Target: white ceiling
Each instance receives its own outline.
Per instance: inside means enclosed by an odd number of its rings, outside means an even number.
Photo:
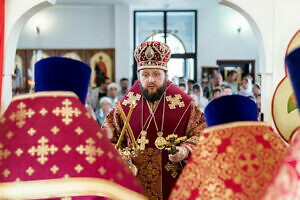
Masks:
[[[141,7],[139,6],[151,7],[155,7],[159,8],[159,7],[163,9],[175,7],[179,7],[183,6],[186,7],[188,6],[192,8],[195,6],[200,7],[206,7],[217,6],[218,4],[218,0],[58,0],[56,1],[58,5],[108,5],[123,4],[127,4],[132,6],[136,6]]]

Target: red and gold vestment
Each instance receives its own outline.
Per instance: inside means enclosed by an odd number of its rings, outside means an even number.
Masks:
[[[83,187],[90,178],[94,178],[100,180],[106,180],[142,194],[142,187],[136,178],[125,164],[103,131],[88,112],[75,94],[71,92],[37,92],[37,93],[15,97],[0,120],[0,189],[2,184],[9,183],[21,184],[32,181],[40,181],[40,184],[45,184],[45,180],[51,181],[52,185],[57,181],[60,182],[64,179],[73,180],[71,179],[81,178]],[[69,194],[67,192],[64,196],[75,199],[84,199],[89,200],[98,198],[93,196],[79,197],[75,197],[80,195]],[[29,199],[25,196],[21,197],[25,199]],[[15,195],[19,192],[15,190]]]
[[[274,174],[276,168],[283,156],[287,147],[285,144],[273,130],[270,126],[262,122],[252,122],[235,122],[222,125],[218,125],[205,129],[199,139],[199,141],[178,180],[170,196],[169,200],[190,200],[199,199],[211,200],[215,199],[234,200],[257,200],[261,198],[267,186],[269,181]]]
[[[203,113],[192,102],[192,98],[180,90],[171,82],[167,81],[166,90],[159,101],[150,106],[142,96],[139,86],[138,80],[120,102],[123,110],[127,116],[132,102],[135,101],[136,105],[131,116],[130,123],[136,141],[141,140],[141,131],[147,131],[146,137],[148,142],[145,146],[145,150],[139,152],[138,156],[133,159],[133,163],[137,166],[138,170],[137,178],[143,183],[146,196],[151,199],[167,199],[170,192],[171,191],[182,168],[181,163],[171,163],[168,158],[168,152],[165,150],[160,150],[155,146],[155,142],[158,136],[158,132],[163,132],[162,136],[166,138],[169,134],[176,134],[178,137],[187,136],[188,139],[179,145],[186,147],[190,152],[198,140],[201,130],[206,127]],[[116,106],[108,115],[102,127],[103,127],[114,144],[117,142],[124,124],[119,110]],[[130,146],[129,140],[123,142],[123,147]],[[153,111],[154,118],[152,114]]]

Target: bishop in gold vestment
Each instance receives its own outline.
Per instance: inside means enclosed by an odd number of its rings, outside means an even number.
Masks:
[[[127,93],[120,102],[121,107],[115,106],[109,114],[102,126],[113,143],[117,143],[125,123],[124,115],[131,114],[131,118],[129,122],[134,138],[131,137],[128,131],[121,145],[121,149],[134,148],[135,140],[138,147],[136,151],[136,155],[131,156],[131,161],[137,168],[137,177],[141,181],[145,191],[146,196],[150,199],[167,199],[186,160],[197,142],[201,130],[205,128],[205,123],[204,116],[200,109],[192,103],[192,98],[183,92],[171,82],[167,80],[167,63],[170,57],[170,49],[166,44],[155,41],[142,43],[135,51],[135,57],[139,66],[138,69],[138,80]],[[133,103],[133,108],[132,115],[129,108]]]

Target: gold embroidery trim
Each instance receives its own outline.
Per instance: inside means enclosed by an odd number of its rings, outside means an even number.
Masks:
[[[76,94],[72,92],[66,91],[55,91],[49,92],[49,91],[47,92],[39,92],[28,94],[19,95],[14,97],[13,96],[12,102],[19,100],[29,99],[30,98],[32,99],[40,97],[73,97],[78,98]]]
[[[31,166],[27,168],[26,173],[29,175],[27,176],[31,176],[35,171]]]
[[[115,199],[145,200],[148,198],[140,194],[108,180],[97,178],[62,178],[58,179],[54,179],[46,180],[15,182],[5,183],[0,183],[0,199],[36,199],[55,198],[59,198],[69,196],[100,196]],[[82,187],[83,184],[86,187]]]
[[[229,128],[233,128],[239,126],[266,126],[271,127],[268,123],[264,122],[252,121],[241,121],[243,122],[239,121],[241,122],[233,122],[225,124],[216,125],[208,128],[206,128],[201,132],[204,133],[208,133],[212,131],[217,131],[221,129]]]
[[[0,145],[0,161],[3,159],[5,159],[12,153],[8,150],[3,148],[3,144],[1,142]]]
[[[98,169],[98,172],[102,175],[104,175],[106,173],[106,169],[102,166]]]

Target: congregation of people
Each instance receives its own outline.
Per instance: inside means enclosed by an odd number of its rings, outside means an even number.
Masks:
[[[239,95],[247,97],[254,101],[257,105],[258,109],[258,112],[260,112],[261,104],[261,92],[259,83],[254,83],[253,77],[249,74],[243,77],[241,82],[237,81],[238,77],[238,73],[234,70],[230,70],[227,74],[226,80],[224,80],[223,76],[220,72],[216,72],[211,79],[208,85],[201,84],[193,80],[182,77],[176,77],[172,79],[173,83],[181,90],[186,93],[193,98],[193,103],[200,108],[203,113],[208,104],[213,100],[222,96],[231,95]],[[107,77],[101,77],[98,82],[98,86],[90,90],[86,102],[86,106],[94,118],[98,122],[101,127],[107,115],[115,105],[115,101],[120,101],[127,92],[130,87],[130,81],[126,78],[121,78],[119,84],[113,82]]]

